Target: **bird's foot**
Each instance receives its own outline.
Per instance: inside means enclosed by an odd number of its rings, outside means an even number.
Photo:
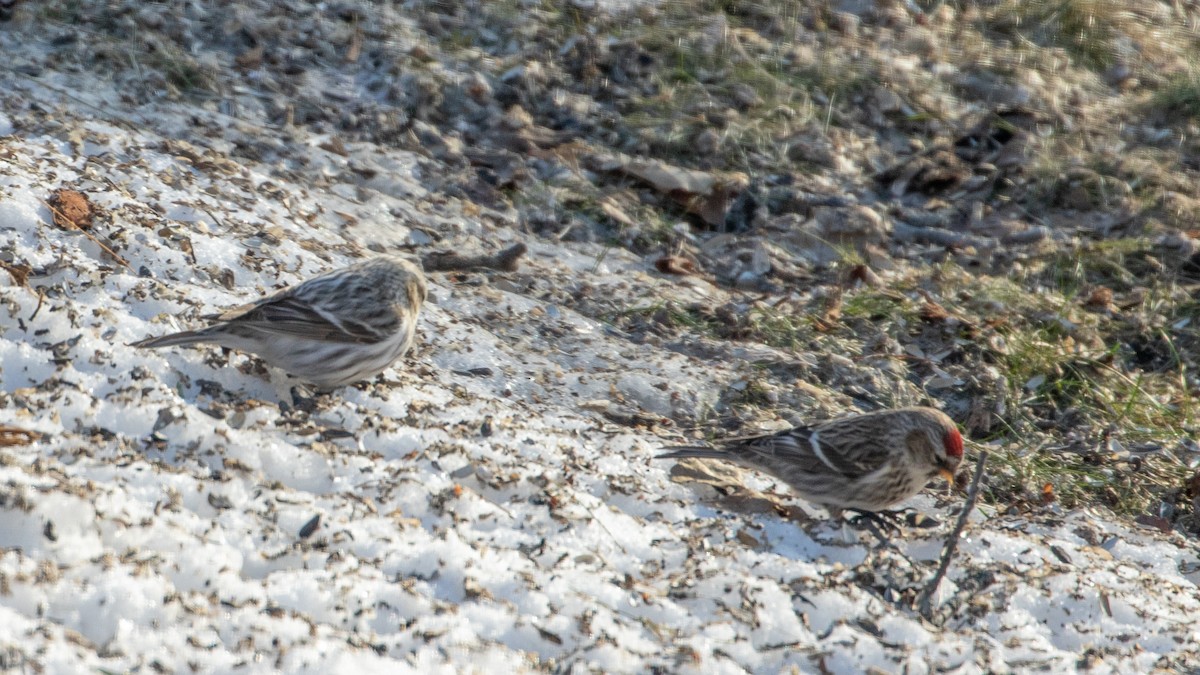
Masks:
[[[872,511],[868,511],[860,509],[845,509],[855,514],[847,520],[851,526],[868,531],[879,541],[880,545],[889,548],[895,548],[889,538],[902,534],[902,525],[909,520],[911,509]]]
[[[868,511],[860,509],[846,509],[854,514],[849,520],[850,524],[856,527],[862,527],[866,529],[882,529],[893,535],[900,533],[902,524],[907,518],[908,509],[895,511],[891,510],[875,511]]]

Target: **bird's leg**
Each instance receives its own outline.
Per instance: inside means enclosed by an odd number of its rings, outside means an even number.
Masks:
[[[894,548],[882,530],[886,530],[890,534],[895,535],[900,533],[900,529],[894,520],[894,515],[890,512],[875,512],[854,508],[829,508],[830,515],[834,521],[841,523],[842,534],[847,543],[853,543],[858,541],[858,537],[851,533],[851,527],[858,530],[866,530],[875,536],[881,546]],[[853,515],[849,518],[843,518],[843,513],[850,511]]]
[[[901,530],[900,524],[903,511],[868,511],[860,509],[849,508],[845,509],[855,514],[848,521],[856,527],[864,527],[879,536],[879,527],[894,535],[899,534]]]
[[[870,532],[879,541],[879,545],[883,548],[896,548],[889,538],[884,534],[873,520],[860,517],[852,519],[853,526],[863,528]],[[898,529],[893,526],[888,531],[893,534],[898,534]]]
[[[938,526],[939,520],[909,507],[901,509],[870,512],[852,509],[857,515],[851,519],[852,524],[858,525],[862,519],[872,520],[878,524],[885,524],[889,529],[898,530],[904,527],[927,529]]]
[[[857,527],[862,527],[873,534],[879,542],[880,548],[889,549],[902,558],[914,569],[920,569],[921,565],[910,557],[886,536],[879,526],[893,535],[899,534],[902,530],[897,522],[905,511],[884,511],[874,512],[857,509],[845,509],[857,514],[847,521]]]

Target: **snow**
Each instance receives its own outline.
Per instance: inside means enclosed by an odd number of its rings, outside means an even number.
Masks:
[[[135,350],[128,342],[196,324],[198,315],[237,304],[352,260],[366,243],[419,244],[413,224],[439,233],[456,249],[496,247],[518,238],[497,213],[476,218],[419,183],[431,167],[398,150],[353,147],[383,170],[364,184],[343,183],[346,159],[318,150],[322,138],[302,141],[312,172],[275,173],[267,163],[205,168],[168,149],[185,116],[208,114],[169,106],[142,111],[137,129],[98,116],[106,107],[77,109],[32,81],[8,73],[0,133],[0,249],[6,261],[32,265],[28,288],[0,273],[0,423],[43,433],[36,444],[0,448],[0,663],[52,672],[154,669],[203,672],[438,673],[567,670],[574,672],[817,672],[1072,669],[1083,652],[1103,654],[1107,669],[1197,668],[1200,593],[1181,568],[1196,561],[1195,543],[1132,528],[1102,514],[1078,512],[1043,519],[976,515],[938,600],[958,607],[942,626],[925,620],[889,588],[918,590],[931,574],[953,514],[926,497],[914,502],[938,514],[944,525],[896,539],[900,553],[858,543],[837,527],[727,510],[702,490],[670,482],[670,465],[651,458],[669,439],[607,422],[597,411],[612,402],[658,415],[711,407],[721,389],[745,376],[742,363],[709,363],[628,339],[555,301],[551,289],[582,280],[608,294],[656,293],[667,285],[631,255],[586,244],[531,242],[523,273],[473,286],[433,273],[417,351],[385,374],[383,384],[339,389],[308,412],[294,408],[286,376],[216,349]],[[59,186],[78,188],[109,213],[94,229],[130,263],[124,268],[82,234],[56,228],[42,199]],[[29,99],[56,105],[58,121],[87,135],[82,145],[24,124]],[[1103,534],[1100,546],[1077,534],[1083,527]],[[768,489],[774,481],[747,474],[747,484]],[[693,286],[671,291],[702,296],[711,291]],[[299,534],[318,515],[315,532]]]

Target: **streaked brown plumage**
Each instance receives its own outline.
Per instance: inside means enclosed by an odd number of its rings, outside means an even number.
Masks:
[[[424,275],[418,266],[399,256],[378,257],[318,276],[254,302],[203,318],[216,323],[205,328],[136,341],[131,346],[149,348],[209,343],[256,354],[265,361],[321,388],[333,388],[368,378],[383,371],[410,348],[414,340],[417,317],[427,294]]]
[[[796,494],[807,500],[825,506],[836,518],[844,508],[874,513],[881,511],[917,493],[932,479],[940,475],[952,481],[963,454],[963,439],[952,420],[943,412],[929,407],[912,407],[856,415],[806,427],[798,427],[767,435],[725,440],[720,448],[690,447],[673,448],[658,458],[714,458],[727,460],[773,475],[787,483]]]

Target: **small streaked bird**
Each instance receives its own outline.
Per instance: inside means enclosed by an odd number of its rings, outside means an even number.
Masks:
[[[834,518],[839,518],[843,509],[875,514],[919,492],[931,479],[940,476],[952,482],[963,455],[963,439],[955,424],[944,412],[928,407],[911,407],[856,415],[805,427],[798,427],[767,435],[724,440],[719,448],[689,446],[672,448],[657,458],[714,458],[726,460],[773,475],[788,484],[795,493],[806,500],[826,507]]]
[[[152,348],[209,343],[259,355],[264,361],[324,390],[367,379],[383,371],[413,345],[418,314],[427,294],[425,278],[419,266],[398,256],[384,255],[323,274],[249,304],[203,318],[213,323],[202,329],[179,332],[135,342],[130,346]]]

